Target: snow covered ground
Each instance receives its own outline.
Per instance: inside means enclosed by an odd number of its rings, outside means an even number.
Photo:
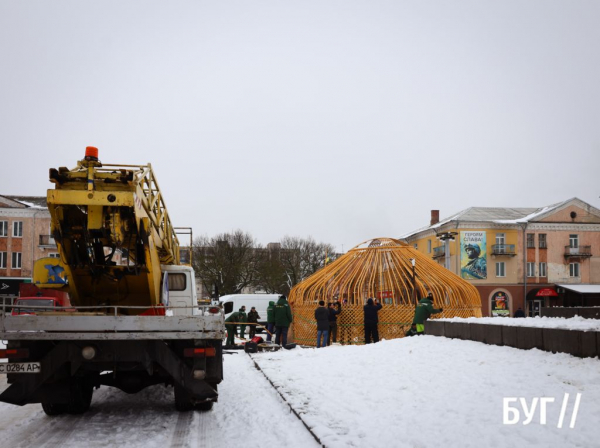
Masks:
[[[254,447],[275,446],[288,448],[317,446],[315,441],[282,401],[261,373],[254,368],[253,359],[327,447],[531,447],[600,447],[596,429],[600,412],[600,360],[580,359],[567,355],[486,345],[476,342],[421,336],[362,346],[333,346],[322,349],[302,348],[248,356],[242,352],[225,357],[225,379],[220,388],[220,400],[211,411],[177,414],[173,409],[172,388],[153,387],[133,396],[105,387],[95,392],[92,408],[83,416],[46,417],[38,404],[18,407],[0,403],[0,439],[6,447],[60,446],[65,447],[200,447]],[[541,425],[538,405],[531,424],[522,425],[523,413],[519,404],[510,404],[521,411],[521,421],[514,425],[503,425],[503,397],[525,397],[529,406],[534,397],[551,397],[556,401],[547,405],[547,423]],[[575,427],[569,428],[576,393],[581,393],[581,402]],[[570,394],[563,428],[557,426],[565,392]],[[0,377],[0,391],[5,387],[5,379]]]
[[[568,355],[485,345],[481,343],[426,336],[389,341],[365,346],[334,346],[323,349],[305,349],[252,355],[257,362],[327,447],[549,447],[600,447],[597,429],[600,413],[600,361],[596,359],[579,359]],[[529,406],[533,397],[552,397],[556,401],[547,405],[547,424],[540,424],[539,410],[530,424],[503,425],[503,397],[525,397]],[[556,428],[565,392],[571,395],[562,429]],[[582,393],[578,415],[574,429],[569,428],[576,393]]]
[[[516,318],[505,317],[461,318],[450,318],[436,319],[436,321],[444,321],[464,323],[469,323],[512,326],[518,326],[542,328],[551,328],[575,330],[588,331],[600,331],[600,320],[596,319],[588,319],[578,316],[570,318],[554,317],[538,317]]]

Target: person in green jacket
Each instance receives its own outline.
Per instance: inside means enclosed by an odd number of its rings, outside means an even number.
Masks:
[[[239,322],[247,322],[247,315],[245,311],[245,306],[242,306],[239,311]],[[245,335],[246,325],[240,325],[240,333],[239,337],[243,339],[245,339]]]
[[[413,321],[413,325],[416,325],[416,334],[419,335],[424,334],[424,322],[433,314],[441,313],[443,310],[443,308],[437,309],[433,308],[433,294],[430,292],[427,297],[420,300],[415,310],[415,313]]]
[[[274,301],[270,301],[267,310],[267,342],[271,342],[272,340],[272,334],[274,333],[275,329],[275,322],[274,313],[275,303]]]
[[[236,335],[237,329],[237,325],[235,322],[240,322],[240,312],[234,312],[224,321],[226,322],[225,326],[227,331],[227,337],[226,346],[232,346],[236,344],[234,339]],[[228,324],[227,322],[233,322]]]
[[[287,335],[289,327],[293,320],[292,315],[291,309],[287,301],[286,297],[284,295],[280,296],[280,297],[274,310],[274,316],[276,332],[276,343],[285,347],[287,344]]]

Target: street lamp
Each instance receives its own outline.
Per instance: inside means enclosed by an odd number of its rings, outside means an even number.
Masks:
[[[416,270],[415,272],[416,261],[413,257],[409,260],[411,261],[412,269],[412,281],[413,285],[412,296],[412,300],[415,304],[415,308],[417,306],[416,291]]]
[[[444,264],[446,269],[450,270],[450,244],[449,246],[450,241],[455,241],[455,236],[459,234],[456,232],[442,232],[444,233],[436,234],[436,238],[444,242],[445,258],[445,262]]]

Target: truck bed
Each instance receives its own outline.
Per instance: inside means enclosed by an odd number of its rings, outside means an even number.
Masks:
[[[0,319],[0,340],[103,340],[126,339],[138,340],[145,339],[222,339],[224,335],[224,323],[222,315],[173,316],[122,316],[60,315],[6,316]]]

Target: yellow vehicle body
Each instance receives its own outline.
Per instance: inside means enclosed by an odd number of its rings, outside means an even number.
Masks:
[[[95,147],[72,169],[62,168],[50,170],[50,179],[56,187],[47,191],[47,201],[51,219],[51,231],[60,252],[60,264],[63,268],[72,304],[78,306],[129,306],[152,307],[160,304],[161,278],[161,264],[179,264],[179,242],[168,215],[166,206],[150,164],[146,165],[104,165],[98,160]],[[42,283],[38,286],[54,287]],[[137,309],[128,314],[138,314]]]

